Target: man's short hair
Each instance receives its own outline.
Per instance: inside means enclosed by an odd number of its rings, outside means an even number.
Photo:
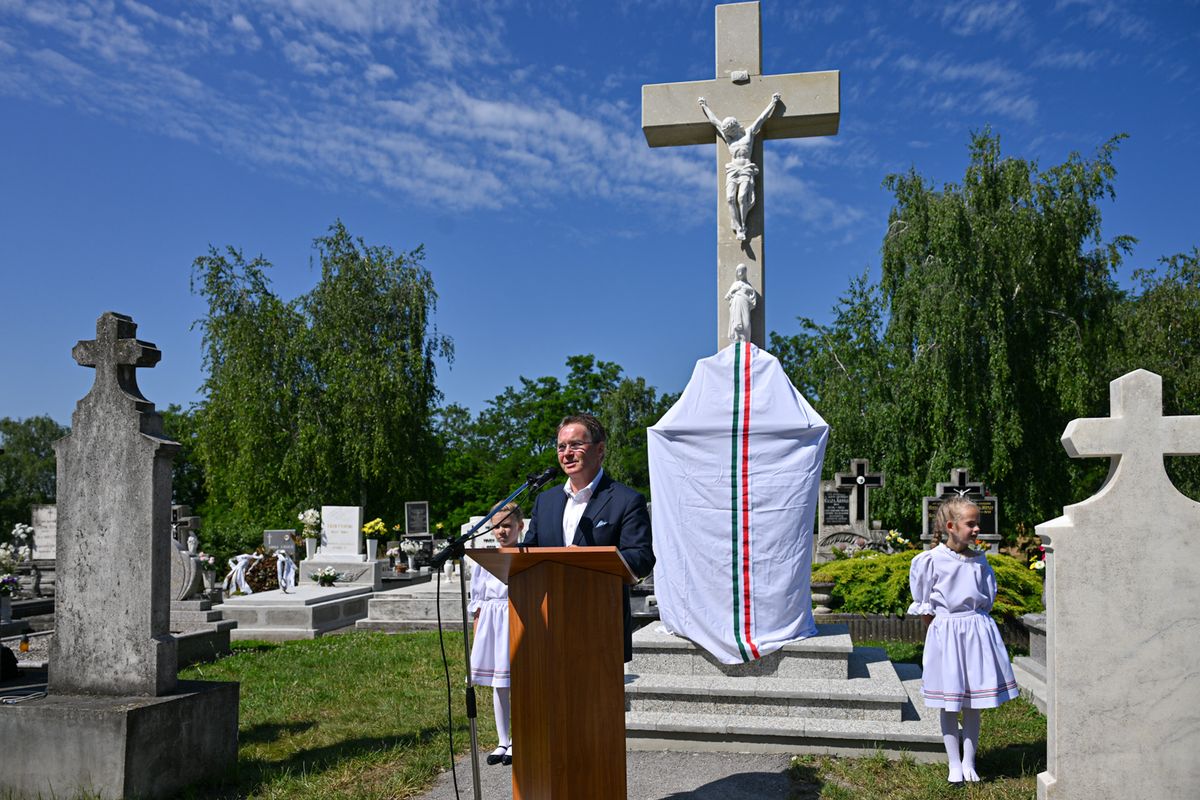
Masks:
[[[572,424],[578,424],[584,427],[588,432],[592,443],[602,443],[606,441],[606,432],[600,421],[593,415],[586,413],[581,413],[564,417],[558,426],[557,431],[561,431],[565,427]]]

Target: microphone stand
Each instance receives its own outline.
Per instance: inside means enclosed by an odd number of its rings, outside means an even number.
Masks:
[[[465,544],[486,532],[480,529],[505,506],[527,491],[535,491],[555,476],[556,470],[548,469],[542,473],[529,475],[524,483],[498,504],[482,519],[463,534],[449,541],[445,547],[431,559],[431,571],[441,570],[446,561],[452,558],[460,560],[465,556]],[[474,800],[481,800],[481,791],[478,746],[476,701],[475,688],[471,681],[470,668],[470,654],[465,571],[459,568],[460,598],[462,617],[464,658],[466,666],[466,710],[469,728]]]

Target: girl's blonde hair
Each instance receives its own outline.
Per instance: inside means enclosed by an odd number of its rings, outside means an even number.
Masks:
[[[512,522],[515,527],[520,528],[524,520],[523,513],[518,503],[514,502],[510,502],[502,506],[498,505],[494,509],[496,512],[491,524],[495,525],[506,520]]]
[[[947,534],[947,523],[952,520],[957,521],[968,508],[978,508],[974,502],[963,496],[959,496],[943,501],[940,505],[937,512],[932,539],[932,546],[935,547],[942,543]]]

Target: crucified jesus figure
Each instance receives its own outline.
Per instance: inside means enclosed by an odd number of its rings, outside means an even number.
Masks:
[[[746,240],[746,224],[750,212],[756,202],[754,181],[760,169],[752,160],[754,141],[765,122],[775,110],[781,98],[780,93],[775,92],[770,103],[748,129],[744,129],[735,117],[720,119],[710,110],[704,97],[700,97],[698,102],[706,116],[728,147],[731,159],[726,165],[726,198],[730,213],[732,228],[738,240]]]

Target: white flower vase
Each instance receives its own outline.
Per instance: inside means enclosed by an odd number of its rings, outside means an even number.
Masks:
[[[315,537],[306,537],[305,540],[306,552],[307,560],[312,560],[316,558],[318,545],[318,539]]]
[[[378,540],[374,539],[366,539],[366,551],[367,557],[366,559],[368,563],[373,562],[377,560]]]
[[[407,555],[406,557],[408,566],[408,570],[415,573],[417,569],[415,558],[415,554],[413,555]]]

